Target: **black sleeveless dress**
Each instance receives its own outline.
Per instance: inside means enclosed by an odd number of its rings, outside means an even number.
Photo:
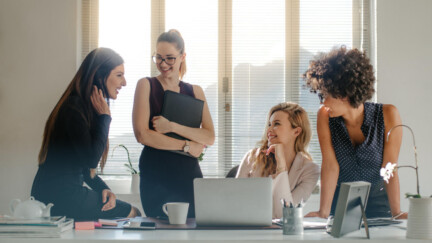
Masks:
[[[364,142],[357,146],[353,146],[344,122],[342,117],[329,118],[329,124],[332,142],[340,169],[339,174],[336,191],[332,203],[331,214],[333,216],[339,194],[340,184],[344,182],[361,181],[366,181],[371,183],[371,189],[367,203],[366,212],[367,217],[391,217],[391,213],[388,200],[387,194],[384,183],[385,183],[380,175],[380,171],[383,160],[385,128],[384,126],[383,105],[375,103],[364,103],[364,119],[361,130],[365,138]]]
[[[189,202],[188,217],[195,217],[193,189],[193,180],[196,178],[202,178],[203,176],[197,159],[187,156],[163,150],[156,149],[149,146],[145,146],[141,154],[139,163],[140,173],[140,193],[142,205],[146,216],[151,217],[166,217],[162,210],[162,204],[169,202]],[[151,121],[153,117],[161,114],[164,96],[165,91],[156,77],[148,78],[151,90],[149,99],[150,103],[150,109],[149,128],[154,130],[153,126]],[[180,93],[195,97],[192,85],[191,85],[180,80]]]

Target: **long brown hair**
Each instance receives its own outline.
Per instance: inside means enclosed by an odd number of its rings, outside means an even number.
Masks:
[[[307,113],[301,106],[295,103],[291,102],[285,102],[276,105],[271,108],[268,114],[266,124],[263,135],[261,141],[257,143],[259,147],[253,150],[251,156],[256,159],[252,168],[262,167],[261,175],[265,177],[276,172],[276,162],[274,154],[272,153],[267,157],[265,152],[268,148],[268,138],[267,136],[268,126],[271,117],[274,113],[278,111],[282,111],[288,114],[288,119],[291,124],[292,128],[300,127],[302,129],[300,134],[296,138],[294,146],[295,153],[301,153],[309,159],[312,159],[311,155],[307,152],[307,147],[311,139],[312,134],[311,131],[310,124]]]
[[[106,85],[106,81],[111,71],[116,67],[123,64],[123,59],[114,51],[108,48],[96,48],[87,55],[77,72],[51,113],[46,123],[41,147],[38,158],[39,165],[43,164],[46,159],[49,145],[59,113],[65,102],[71,95],[78,96],[83,101],[85,108],[81,115],[86,119],[89,127],[91,126],[93,119],[93,115],[95,111],[90,99],[94,84],[99,89],[101,89],[109,104],[109,95]],[[102,170],[107,159],[108,149],[108,140],[107,145],[102,156],[100,164]]]
[[[167,42],[175,45],[180,54],[184,54],[185,52],[185,45],[184,40],[182,36],[178,30],[174,29],[170,29],[169,31],[163,33],[158,37],[157,42],[158,43],[163,42]],[[182,79],[185,74],[187,70],[186,63],[186,59],[184,59],[180,66],[179,74],[179,78]]]

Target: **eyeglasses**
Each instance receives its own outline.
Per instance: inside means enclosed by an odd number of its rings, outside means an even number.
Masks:
[[[152,56],[152,59],[155,64],[159,64],[159,65],[164,61],[166,64],[171,66],[175,64],[176,62],[177,57],[179,57],[181,54],[175,57],[169,56],[165,58],[160,57],[162,56],[155,55],[157,56]]]
[[[325,99],[325,95],[321,93],[317,93],[320,103],[323,103]]]

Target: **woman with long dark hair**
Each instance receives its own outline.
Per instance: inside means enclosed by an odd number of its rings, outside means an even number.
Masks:
[[[139,214],[138,210],[127,203],[116,199],[115,195],[101,178],[96,175],[96,169],[99,163],[102,170],[106,162],[108,147],[108,135],[111,119],[109,105],[109,99],[116,99],[119,90],[125,85],[123,59],[113,50],[106,48],[97,48],[88,54],[81,65],[78,71],[54,108],[46,122],[41,149],[39,155],[39,168],[33,183],[31,195],[41,202],[54,204],[50,215],[63,215],[78,220],[94,220],[100,218],[127,217],[133,217]],[[84,181],[90,188],[83,186]]]

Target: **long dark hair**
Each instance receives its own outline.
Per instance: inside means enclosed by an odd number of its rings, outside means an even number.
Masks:
[[[88,54],[82,63],[79,69],[65,91],[51,113],[46,123],[41,147],[38,158],[39,166],[45,162],[51,137],[54,129],[59,112],[67,99],[72,95],[77,96],[83,101],[85,107],[82,116],[86,118],[89,127],[91,126],[93,119],[94,109],[90,99],[94,85],[101,90],[106,98],[109,106],[109,95],[106,85],[106,81],[112,70],[124,62],[120,55],[108,48],[96,48]],[[101,168],[103,169],[107,158],[108,150],[108,142],[101,159]]]

